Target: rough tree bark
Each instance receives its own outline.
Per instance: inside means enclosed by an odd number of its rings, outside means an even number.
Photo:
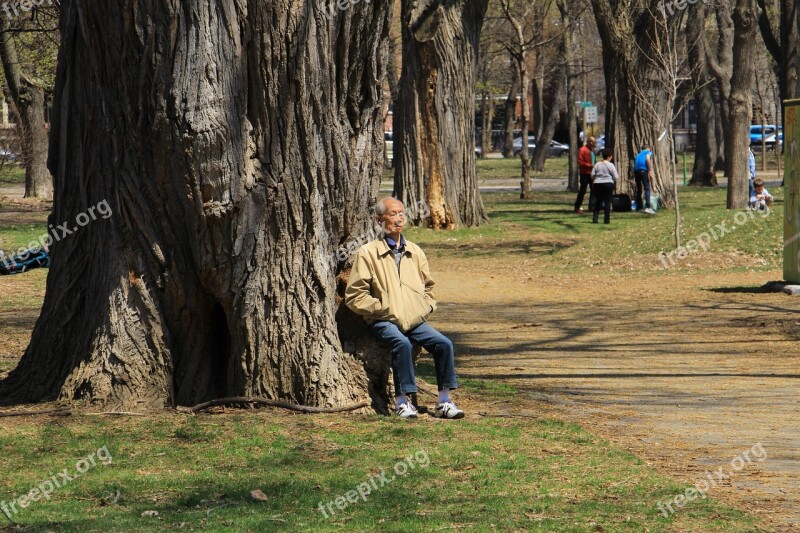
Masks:
[[[423,218],[420,211],[411,212],[413,224],[423,224],[436,229],[447,229],[463,226],[477,226],[487,218],[478,189],[474,150],[476,65],[480,33],[489,0],[460,0],[449,2],[438,0],[402,0],[403,59],[395,138],[396,169],[393,194],[407,205],[427,204],[428,218]]]
[[[730,118],[730,106],[731,80],[733,65],[733,42],[734,32],[730,6],[725,2],[721,2],[714,8],[718,34],[718,40],[716,53],[712,54],[710,49],[707,49],[706,62],[716,80],[715,106],[716,110],[715,132],[718,146],[718,154],[715,169],[720,170],[725,170],[727,175],[725,156],[725,132],[727,131]]]
[[[5,16],[0,16],[0,56],[5,76],[5,92],[12,105],[13,112],[17,118],[17,125],[21,130],[19,134],[25,165],[25,189],[24,196],[48,199],[52,198],[53,184],[47,165],[48,135],[45,117],[45,96],[44,83],[25,73],[19,59],[16,46],[9,23]]]
[[[389,36],[388,45],[387,81],[392,103],[396,105],[399,94],[399,77],[397,71],[396,59],[397,53],[396,47],[397,49],[396,37]]]
[[[541,136],[544,127],[546,103],[545,100],[545,76],[532,76],[531,90],[532,110],[530,134],[534,136],[538,147],[538,142]],[[540,58],[537,57],[536,64],[540,66]]]
[[[621,178],[617,188],[617,192],[630,193],[635,190],[633,176],[633,160],[644,144],[650,144],[654,153],[655,176],[651,183],[652,191],[658,194],[662,204],[668,207],[674,206],[675,200],[669,172],[669,141],[661,132],[668,131],[673,103],[662,96],[666,75],[659,64],[647,56],[656,42],[665,42],[669,37],[663,24],[658,24],[654,18],[660,14],[656,0],[648,0],[649,9],[642,9],[639,2],[632,0],[591,0],[602,44],[604,69],[606,84],[606,148],[612,149]]]
[[[559,49],[558,63],[550,73],[548,88],[545,95],[544,118],[541,130],[536,138],[536,145],[530,167],[535,171],[539,172],[543,171],[551,141],[554,135],[556,126],[559,120],[563,99],[563,93],[565,78],[565,42],[562,35],[562,39]]]
[[[557,0],[557,6],[559,10],[565,34],[564,39],[566,82],[567,119],[569,131],[569,143],[570,147],[568,169],[568,191],[577,192],[579,185],[579,172],[577,160],[579,137],[577,131],[578,117],[575,103],[578,93],[578,71],[575,64],[575,34],[578,26],[572,22],[576,19],[572,13],[572,7],[576,4],[568,0]]]
[[[382,138],[380,80],[384,80],[390,1],[362,2],[328,16],[321,2],[199,0],[94,2],[78,0],[64,3],[49,162],[56,186],[52,222],[71,222],[106,200],[114,215],[91,223],[54,244],[43,309],[22,362],[0,386],[2,402],[82,399],[130,408],[192,404],[220,396],[257,396],[315,406],[333,406],[365,399],[368,388],[364,362],[342,350],[336,320],[337,247],[365,235],[381,174]]]
[[[512,82],[509,89],[508,96],[505,103],[505,118],[504,123],[505,139],[502,153],[504,158],[513,157],[514,145],[513,147],[515,129],[517,120],[516,112],[517,98],[520,93],[518,74],[518,69],[512,63],[510,67],[512,72]]]
[[[737,0],[733,13],[734,38],[733,45],[733,64],[729,105],[729,123],[725,133],[725,146],[726,174],[728,178],[727,197],[727,209],[742,209],[748,206],[748,169],[747,152],[749,145],[749,130],[752,120],[752,88],[755,74],[754,55],[758,28],[757,23],[757,9],[755,0]]]
[[[697,117],[697,133],[695,153],[695,158],[690,185],[716,187],[717,183],[715,164],[717,156],[717,143],[715,131],[715,107],[712,88],[713,78],[710,74],[706,58],[707,54],[706,50],[707,46],[705,27],[705,20],[707,12],[706,5],[701,2],[689,8],[691,13],[687,19],[687,42],[692,81],[694,88],[694,94]]]

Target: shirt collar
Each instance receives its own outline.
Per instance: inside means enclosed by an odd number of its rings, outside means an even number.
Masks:
[[[383,250],[378,254],[382,256],[388,253],[397,249],[397,242],[396,242],[388,236],[382,238]],[[400,247],[399,249],[401,253],[405,253],[409,251],[406,246],[407,242],[401,234],[400,243]]]
[[[398,243],[388,236],[386,236],[385,239],[387,243],[390,248],[394,249],[398,248]],[[404,237],[401,233],[399,247],[400,252],[404,250],[406,242]]]

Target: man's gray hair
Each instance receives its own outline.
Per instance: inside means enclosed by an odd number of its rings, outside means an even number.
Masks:
[[[375,208],[375,212],[376,216],[382,216],[387,212],[386,201],[390,200],[394,200],[403,204],[400,200],[394,197],[387,197],[379,200],[376,204]]]

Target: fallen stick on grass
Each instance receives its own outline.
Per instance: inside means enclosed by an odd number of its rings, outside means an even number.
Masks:
[[[57,409],[53,409],[36,411],[0,411],[0,417],[28,416],[43,415],[51,414],[58,415],[62,415],[67,416],[71,414],[71,410],[66,408],[61,408]]]

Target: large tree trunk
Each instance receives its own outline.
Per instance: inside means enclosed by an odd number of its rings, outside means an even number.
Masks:
[[[12,105],[19,129],[19,134],[25,165],[25,189],[24,196],[48,199],[52,198],[53,184],[47,165],[48,133],[45,118],[45,95],[43,83],[24,73],[9,24],[5,17],[0,16],[0,57],[5,75],[5,92]]]
[[[747,152],[749,145],[749,129],[752,119],[752,89],[755,72],[753,59],[757,34],[756,4],[755,0],[736,0],[736,6],[733,13],[734,36],[733,49],[733,65],[731,81],[730,110],[729,124],[726,130],[725,145],[726,175],[728,179],[727,196],[727,209],[742,209],[748,206],[748,169]]]
[[[606,85],[606,148],[613,150],[616,164],[621,177],[617,192],[630,193],[635,190],[633,175],[633,159],[646,143],[653,148],[655,175],[651,183],[652,191],[658,194],[662,204],[668,207],[674,206],[675,200],[669,169],[669,139],[661,133],[669,130],[673,103],[663,96],[667,78],[662,65],[648,57],[653,47],[669,38],[664,25],[657,23],[654,17],[659,12],[656,1],[652,1],[649,10],[629,2],[619,5],[608,0],[591,0],[602,44]]]
[[[520,199],[533,199],[532,183],[530,178],[529,161],[529,155],[528,126],[530,118],[530,101],[528,93],[528,87],[530,87],[529,76],[526,64],[525,54],[518,62],[519,77],[523,89],[522,96],[521,131],[521,149],[519,154],[521,165]]]
[[[726,2],[720,2],[715,9],[715,14],[718,36],[716,53],[712,54],[710,50],[706,50],[706,62],[716,80],[715,93],[716,110],[715,131],[718,148],[717,160],[715,166],[715,170],[725,170],[725,139],[730,117],[730,106],[731,80],[733,65],[733,41],[734,35],[731,8]]]
[[[695,158],[690,185],[717,187],[717,180],[714,167],[717,156],[717,144],[715,132],[715,107],[711,85],[714,81],[708,70],[706,49],[707,45],[705,27],[705,21],[707,10],[705,4],[701,2],[690,8],[691,12],[687,20],[687,43],[689,47],[689,62],[692,66],[691,72],[697,116],[697,136],[695,152]]]
[[[474,150],[476,65],[480,33],[489,0],[462,0],[444,3],[440,0],[402,1],[403,61],[395,140],[396,168],[394,190],[396,196],[408,206],[427,205],[425,210],[411,210],[411,222],[439,229],[448,229],[463,226],[477,226],[487,218],[478,189]]]
[[[577,108],[575,102],[578,94],[578,74],[575,64],[575,33],[577,29],[577,25],[573,23],[572,7],[574,3],[569,0],[556,0],[565,33],[564,38],[564,43],[566,71],[566,85],[567,119],[569,135],[569,143],[570,147],[568,169],[568,191],[577,192],[579,187],[579,171],[577,159],[579,138],[577,130],[578,118]]]
[[[367,214],[377,195],[382,160],[381,86],[384,75],[390,6],[388,1],[360,2],[327,18],[323,2],[289,3],[276,0],[242,3],[209,0],[88,2],[64,2],[49,165],[54,175],[55,197],[51,222],[73,222],[105,203],[108,213],[54,244],[43,309],[26,353],[0,389],[4,402],[60,398],[127,406],[159,406],[192,403],[218,396],[259,396],[328,407],[366,398],[368,386],[363,362],[342,350],[336,323],[337,246],[362,237],[372,225]]]
[[[532,108],[531,127],[530,134],[534,136],[538,145],[544,126],[546,104],[544,100],[545,96],[545,78],[536,76],[532,78],[531,89]],[[540,62],[537,59],[537,64]]]
[[[556,126],[559,120],[562,101],[562,92],[564,87],[565,49],[565,41],[562,40],[558,59],[559,63],[551,73],[549,86],[545,96],[546,102],[542,127],[536,138],[536,146],[531,163],[532,170],[539,172],[543,172],[551,141],[555,132]]]
[[[512,78],[513,78],[505,104],[505,115],[504,126],[505,136],[502,154],[504,158],[513,157],[513,151],[514,133],[516,125],[516,115],[517,95],[521,92],[519,88],[518,71],[517,66],[512,64]]]

